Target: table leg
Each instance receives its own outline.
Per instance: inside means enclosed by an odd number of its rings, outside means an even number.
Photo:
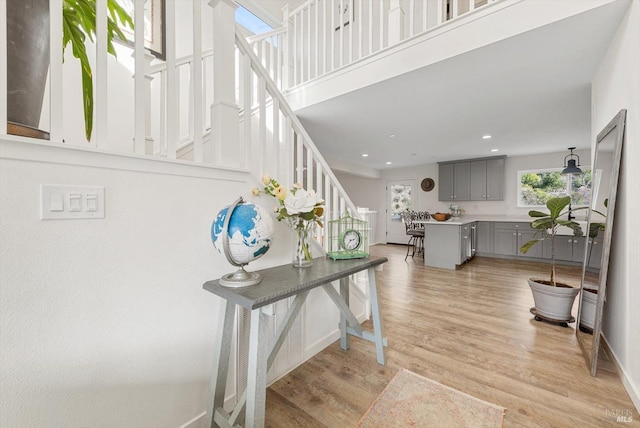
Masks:
[[[214,362],[210,384],[210,394],[208,412],[210,419],[210,426],[219,426],[214,422],[216,409],[222,409],[224,405],[225,391],[227,380],[229,359],[230,355],[236,304],[226,301],[223,309],[219,312],[218,322],[216,326],[216,338],[214,343],[217,348],[214,358]]]
[[[246,413],[245,428],[263,427],[265,423],[265,416],[268,352],[267,339],[269,317],[263,313],[261,309],[254,309],[251,313],[251,319],[248,362],[247,386],[246,391],[247,402],[246,403]]]
[[[340,345],[342,350],[348,350],[350,347],[350,336],[347,332],[347,320],[345,315],[341,310],[340,315],[340,338],[341,336]],[[349,306],[349,277],[344,277],[340,279],[340,294],[345,303],[348,308]]]
[[[375,272],[374,268],[368,268],[368,278],[371,302],[373,323],[374,327],[374,333],[377,357],[377,362],[382,365],[385,365],[384,348],[384,337],[382,321],[381,319],[379,305],[379,297],[376,282]]]

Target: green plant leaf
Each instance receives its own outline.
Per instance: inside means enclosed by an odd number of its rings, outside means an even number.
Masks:
[[[81,65],[83,96],[83,106],[85,121],[85,134],[87,141],[91,140],[93,121],[93,88],[92,71],[86,50],[86,37],[93,41],[96,33],[96,0],[64,0],[63,5],[63,52],[70,42],[74,57],[78,58]],[[123,8],[114,0],[107,0],[108,11],[107,18],[107,49],[110,54],[116,56],[112,41],[116,36],[124,40],[124,36],[119,27],[118,22],[133,28],[133,21]]]
[[[590,223],[589,228],[589,237],[591,238],[595,238],[601,230],[604,231],[605,229],[605,225],[606,224],[597,222],[595,223]]]
[[[564,208],[570,204],[571,200],[569,196],[562,197],[552,198],[548,200],[546,205],[549,210],[549,216],[553,219],[557,219],[561,214]]]
[[[530,210],[528,214],[531,217],[545,217],[549,215],[547,213],[543,213],[539,211],[535,210]]]
[[[315,217],[315,213],[312,209],[312,211],[305,213],[301,213],[300,216],[305,220],[309,221],[314,219]]]
[[[570,228],[573,229],[573,236],[583,236],[583,232],[581,227],[577,222],[566,220],[558,220],[555,222],[559,225],[565,226]]]
[[[547,216],[547,217],[540,218],[535,220],[531,222],[531,227],[535,229],[543,230],[550,229],[552,228],[554,223],[552,218]]]
[[[526,254],[530,248],[531,248],[539,242],[543,241],[545,239],[534,239],[532,240],[531,240],[522,245],[520,249],[521,253]]]

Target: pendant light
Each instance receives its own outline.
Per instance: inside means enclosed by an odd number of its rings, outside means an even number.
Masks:
[[[579,156],[573,153],[573,151],[577,147],[569,147],[570,153],[569,155],[565,156],[564,161],[564,168],[560,174],[581,174],[584,172],[579,168],[580,162]]]

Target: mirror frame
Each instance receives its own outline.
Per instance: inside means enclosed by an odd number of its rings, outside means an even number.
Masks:
[[[591,349],[581,335],[589,334],[580,331],[580,320],[582,309],[582,295],[584,291],[586,270],[588,262],[589,236],[586,240],[585,256],[583,263],[580,290],[580,297],[576,327],[576,335],[583,355],[590,370],[591,377],[596,375],[602,328],[602,321],[604,304],[606,296],[606,291],[613,226],[614,222],[617,191],[622,149],[625,133],[626,109],[622,109],[614,117],[597,135],[595,144],[592,171],[598,169],[598,145],[612,133],[616,132],[615,138],[610,181],[607,213],[604,232],[599,278],[595,317],[593,327]],[[587,231],[591,225],[593,203],[589,205]]]

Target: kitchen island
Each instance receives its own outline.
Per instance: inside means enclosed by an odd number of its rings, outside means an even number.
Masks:
[[[461,217],[453,217],[446,221],[426,220],[416,222],[424,225],[425,230],[424,245],[424,265],[430,267],[454,269],[472,259],[478,251],[478,240],[492,238],[478,235],[478,222],[489,224],[494,222],[505,223],[528,223],[530,219],[520,216],[463,216]]]
[[[476,230],[476,223],[473,219],[456,217],[445,221],[438,221],[432,220],[418,222],[424,225],[425,232],[424,243],[424,266],[450,269],[456,269],[456,266],[464,263],[471,259],[475,254]]]

